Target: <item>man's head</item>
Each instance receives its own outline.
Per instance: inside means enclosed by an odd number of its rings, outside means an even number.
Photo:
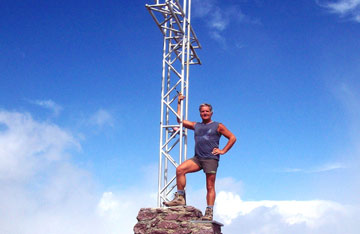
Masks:
[[[201,108],[204,107],[209,107],[211,113],[212,111],[212,105],[207,103],[204,103],[199,106],[199,111],[201,111]]]
[[[205,104],[201,104],[199,108],[201,119],[202,117],[203,122],[208,123],[206,122],[211,122],[211,118],[213,113],[212,110],[212,106],[210,104],[204,103]]]

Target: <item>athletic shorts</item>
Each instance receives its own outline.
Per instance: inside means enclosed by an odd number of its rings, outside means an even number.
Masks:
[[[216,174],[218,166],[218,160],[214,159],[204,159],[196,156],[192,158],[189,159],[191,160],[197,164],[202,170],[203,168],[204,173]]]

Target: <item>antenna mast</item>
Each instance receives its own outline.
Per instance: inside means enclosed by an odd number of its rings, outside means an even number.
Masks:
[[[186,160],[187,156],[187,129],[183,128],[182,123],[177,123],[177,117],[181,120],[188,118],[189,65],[197,64],[201,64],[200,60],[196,52],[201,46],[190,23],[191,9],[191,0],[183,0],[182,6],[178,0],[154,0],[154,4],[146,5],[149,12],[163,35],[163,54],[162,67],[161,100],[160,132],[159,157],[158,186],[158,192],[157,207],[163,206],[163,201],[168,201],[168,196],[176,186],[176,167]],[[181,102],[181,112],[180,117],[177,113],[177,103],[178,91],[186,96],[185,102]]]

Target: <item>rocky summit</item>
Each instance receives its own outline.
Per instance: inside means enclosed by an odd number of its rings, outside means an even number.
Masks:
[[[195,222],[202,217],[202,212],[194,207],[190,206],[180,207],[158,208],[144,208],[140,209],[137,217],[138,223],[134,227],[134,233],[137,234],[221,234],[221,224],[214,222]]]

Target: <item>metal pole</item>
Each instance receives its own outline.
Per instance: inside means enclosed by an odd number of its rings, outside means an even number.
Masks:
[[[162,177],[163,173],[162,168],[162,146],[163,132],[164,112],[164,108],[163,101],[165,86],[165,70],[166,66],[165,61],[164,59],[163,60],[162,65],[162,74],[161,93],[161,108],[160,113],[161,111],[160,124],[160,135],[159,152],[159,156],[158,185],[158,189],[157,206],[160,207],[161,203],[161,198],[160,200],[161,195],[160,193],[162,185]],[[164,37],[163,46],[163,57],[164,58],[165,57],[167,46],[166,40]],[[165,34],[167,30],[165,26],[165,28]],[[167,23],[164,25],[167,26]]]

